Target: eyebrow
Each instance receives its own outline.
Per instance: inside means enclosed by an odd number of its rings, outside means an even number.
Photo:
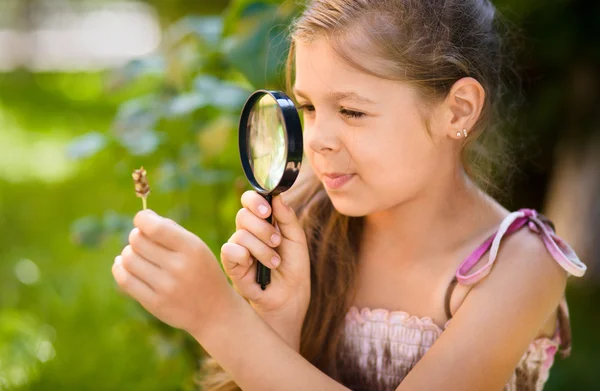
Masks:
[[[373,100],[367,98],[359,95],[354,92],[332,92],[327,95],[328,100],[333,101],[347,100],[357,102],[357,103],[376,104]],[[307,94],[301,91],[294,87],[293,90],[294,94],[300,97],[307,99]]]

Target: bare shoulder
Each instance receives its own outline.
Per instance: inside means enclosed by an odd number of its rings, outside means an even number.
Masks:
[[[550,303],[554,302],[558,306],[566,285],[568,275],[565,271],[553,257],[547,248],[540,234],[533,232],[525,226],[514,233],[503,237],[494,264],[486,278],[474,285],[459,285],[457,289],[458,295],[454,295],[451,305],[452,314],[456,313],[468,296],[489,292],[493,296],[511,296],[524,302],[531,301],[538,303],[542,300],[546,300]],[[470,273],[478,272],[489,262],[490,254],[489,249],[470,269]],[[506,218],[509,213],[507,212],[502,218]],[[555,322],[551,322],[550,327]]]
[[[428,352],[409,374],[398,389],[433,389],[462,390],[500,389],[505,385],[528,347],[549,318],[554,314],[564,292],[568,274],[557,263],[547,249],[541,237],[526,227],[503,238],[493,267],[488,275],[472,287],[454,315],[448,327]],[[484,258],[490,259],[488,253]]]
[[[539,234],[531,231],[526,226],[516,232],[502,238],[498,253],[492,269],[486,278],[479,282],[473,287],[466,287],[469,294],[488,290],[492,293],[513,296],[522,300],[531,300],[538,303],[542,300],[554,301],[558,304],[566,286],[568,274],[553,257],[546,247],[543,240]],[[478,271],[489,261],[490,251],[487,251],[471,270],[473,272]]]
[[[508,321],[511,317],[519,321],[519,326],[532,333],[532,338],[544,333],[543,327],[548,325],[548,319],[554,319],[557,308],[564,293],[567,282],[568,274],[553,257],[546,247],[540,235],[524,227],[511,235],[503,237],[495,262],[489,274],[472,288],[467,296],[473,303],[477,302],[479,306],[489,306],[502,312]],[[554,321],[550,320],[550,326],[553,330]],[[489,259],[489,252],[484,258]]]
[[[540,235],[525,228],[523,228],[513,234],[503,238],[493,269],[485,280],[480,282],[480,290],[491,290],[497,293],[503,290],[503,294],[539,305],[543,303],[549,305],[554,304],[558,305],[566,285],[568,274],[556,261],[546,247]]]

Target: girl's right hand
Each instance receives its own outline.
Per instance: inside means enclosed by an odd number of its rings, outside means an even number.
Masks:
[[[310,264],[306,236],[292,208],[285,205],[281,196],[274,197],[272,211],[276,227],[264,220],[272,213],[267,201],[255,191],[247,191],[241,197],[242,207],[236,217],[236,233],[221,247],[221,261],[236,290],[245,297],[266,322],[291,346],[298,351],[302,325],[308,308],[310,297]],[[264,292],[256,281],[257,260],[271,270],[271,281]]]

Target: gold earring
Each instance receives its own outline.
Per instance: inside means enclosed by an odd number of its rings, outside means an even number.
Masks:
[[[465,129],[463,129],[463,134],[466,139],[468,135],[468,133],[466,129]]]

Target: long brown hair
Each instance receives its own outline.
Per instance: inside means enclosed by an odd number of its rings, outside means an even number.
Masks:
[[[486,100],[479,120],[471,130],[461,154],[461,159],[467,173],[482,187],[488,189],[500,173],[499,168],[507,166],[507,155],[502,150],[504,142],[498,133],[498,118],[501,99],[506,89],[503,81],[503,43],[500,39],[498,14],[489,0],[312,0],[292,26],[290,51],[286,69],[288,89],[292,86],[295,48],[297,42],[308,43],[315,39],[326,38],[341,57],[356,69],[381,78],[409,83],[415,87],[419,94],[424,122],[429,130],[428,109],[445,98],[455,82],[464,77],[473,77],[481,83],[486,92]],[[336,211],[322,186],[308,168],[302,178],[286,195],[286,199],[298,214],[307,235],[311,266],[311,300],[302,329],[300,351],[303,357],[333,378],[339,380],[337,366],[344,317],[353,301],[363,218],[344,216]],[[201,382],[206,390],[218,391],[239,389],[227,374],[222,371],[214,360],[205,361]],[[366,66],[360,61],[365,58],[372,60],[370,66]],[[489,155],[487,146],[491,146],[495,153]]]

